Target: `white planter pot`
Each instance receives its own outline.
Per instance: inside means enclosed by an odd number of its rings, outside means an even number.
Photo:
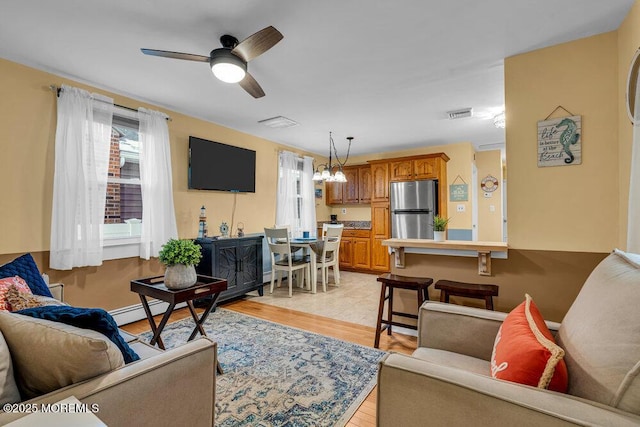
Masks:
[[[446,231],[434,231],[434,241],[441,242],[442,242],[446,240]]]
[[[195,284],[197,280],[196,270],[194,265],[187,266],[182,264],[176,264],[174,265],[167,266],[164,279],[165,286],[169,289],[175,290],[187,288]]]

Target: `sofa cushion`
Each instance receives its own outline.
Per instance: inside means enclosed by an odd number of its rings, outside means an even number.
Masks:
[[[540,388],[561,392],[567,392],[567,369],[563,360],[564,350],[554,343],[554,339],[537,307],[529,295],[525,295],[525,301],[511,311],[504,320],[497,334],[491,360],[491,375],[495,378],[514,382]]]
[[[5,338],[12,357],[16,382],[23,398],[29,399],[102,374],[123,366],[124,362],[121,352],[112,342],[98,332],[64,324],[8,312],[0,312],[0,328]]]
[[[4,265],[0,266],[0,278],[15,276],[19,276],[25,280],[32,292],[32,293],[45,296],[52,297],[52,295],[48,287],[44,281],[36,264],[31,254],[25,254]]]
[[[19,311],[20,314],[37,318],[60,322],[80,328],[89,329],[96,331],[104,335],[116,345],[122,353],[125,363],[129,363],[141,359],[130,347],[120,334],[116,323],[112,316],[103,309],[95,308],[80,308],[63,305],[61,306],[47,306],[31,308]]]
[[[488,376],[490,371],[490,363],[485,360],[449,351],[424,347],[418,347],[412,355],[412,357],[432,363],[450,367],[481,375]]]
[[[31,291],[27,284],[23,279],[18,276],[11,276],[0,279],[0,310],[11,310],[11,306],[7,301],[10,289],[14,288],[19,290],[25,293],[31,294]]]
[[[6,301],[9,307],[8,307],[10,311],[18,311],[30,308],[52,305],[66,305],[66,304],[54,298],[45,296],[32,294],[28,287],[26,289],[20,289],[16,286],[10,286],[6,294]]]
[[[20,394],[15,381],[11,357],[9,349],[1,332],[0,333],[0,404],[11,403],[15,403],[20,401]]]
[[[597,266],[588,278],[562,322],[557,335],[558,342],[566,352],[565,358],[569,372],[569,390],[570,394],[616,407],[640,415],[640,379],[638,375],[640,368],[640,310],[638,306],[640,302],[640,266],[629,256],[623,252],[616,250]]]

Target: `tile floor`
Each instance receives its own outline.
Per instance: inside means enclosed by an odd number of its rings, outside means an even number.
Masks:
[[[376,326],[379,299],[380,295],[380,283],[376,281],[377,275],[361,273],[342,271],[340,287],[335,286],[332,272],[329,276],[329,283],[326,293],[322,291],[322,286],[319,279],[316,294],[311,294],[308,290],[297,287],[295,281],[293,288],[293,297],[289,298],[288,293],[288,283],[284,281],[279,289],[275,285],[273,294],[269,294],[269,283],[265,284],[263,297],[259,297],[257,292],[249,293],[247,297],[261,303],[292,309],[336,319],[372,327]]]

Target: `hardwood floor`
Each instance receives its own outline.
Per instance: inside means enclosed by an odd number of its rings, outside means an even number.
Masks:
[[[224,308],[266,320],[301,329],[327,336],[358,344],[372,347],[375,335],[375,328],[346,322],[303,312],[260,303],[252,300],[239,300],[223,305]],[[375,387],[350,420],[347,426],[355,427],[376,426],[376,399],[377,391]],[[384,350],[410,354],[416,349],[417,341],[415,337],[395,333],[391,336],[383,333],[380,340],[380,348]],[[151,330],[146,319],[121,327],[126,331],[133,334],[138,334]],[[173,322],[190,317],[189,311],[185,308],[176,311],[172,314],[169,321]],[[160,316],[156,316],[156,322],[160,322]]]

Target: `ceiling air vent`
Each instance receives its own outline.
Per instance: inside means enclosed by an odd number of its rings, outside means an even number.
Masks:
[[[267,119],[261,120],[257,123],[259,123],[272,128],[286,128],[296,126],[299,124],[292,120],[282,116],[278,116]]]
[[[465,109],[461,109],[447,112],[449,119],[459,119],[469,117],[471,117],[473,113],[472,112],[472,108],[463,108]]]

